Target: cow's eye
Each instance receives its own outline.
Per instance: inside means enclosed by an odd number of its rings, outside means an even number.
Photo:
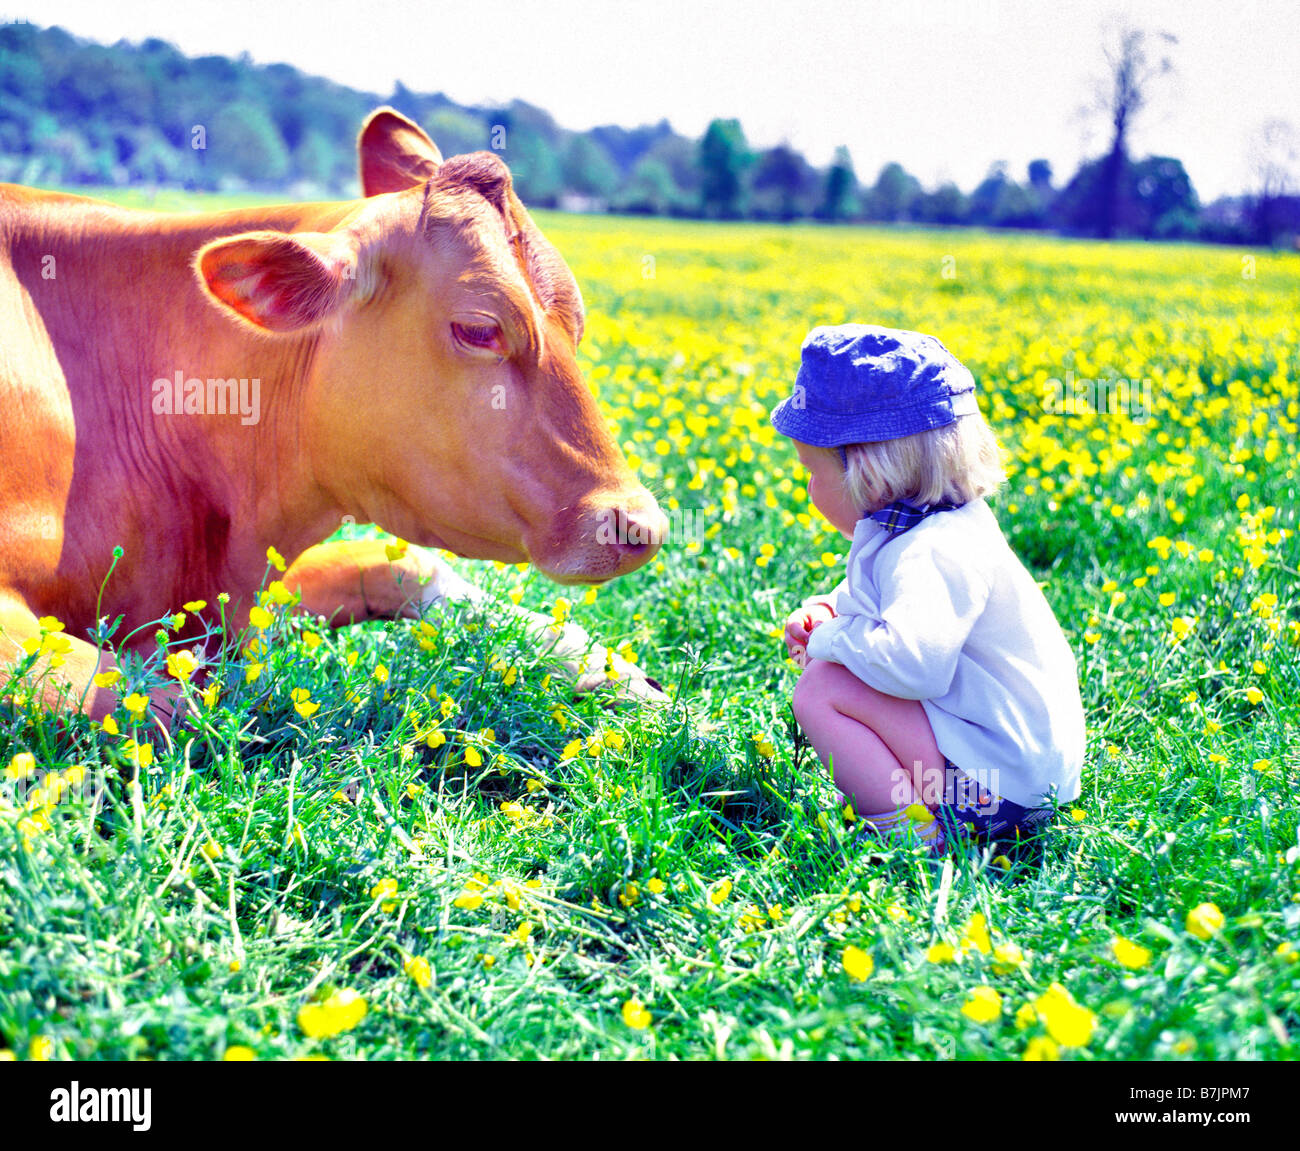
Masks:
[[[466,348],[489,351],[499,354],[504,354],[504,341],[501,327],[493,322],[453,322],[451,326],[452,333],[456,341]]]

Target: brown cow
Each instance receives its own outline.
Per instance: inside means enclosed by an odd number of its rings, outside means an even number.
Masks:
[[[306,609],[338,623],[416,613],[410,600],[475,593],[426,548],[533,565],[559,583],[598,583],[633,570],[654,555],[665,519],[614,443],[575,361],[585,315],[574,278],[515,196],[507,166],[487,151],[445,161],[422,130],[389,108],[371,115],[359,139],[363,199],[180,216],[128,210],[84,198],[0,184],[0,679],[46,615],[60,619],[72,637],[88,634],[115,544],[125,548],[97,610],[126,617],[122,635],[189,601],[229,593],[234,627],[245,626],[273,546],[292,562],[284,580]],[[100,719],[119,703],[114,691],[89,685],[94,673],[115,666],[111,653],[73,637],[58,671],[89,716]],[[415,545],[393,564],[379,542],[319,543],[349,518],[378,524]],[[571,627],[561,646],[573,658],[586,636]],[[169,701],[160,691],[154,711],[169,714]]]

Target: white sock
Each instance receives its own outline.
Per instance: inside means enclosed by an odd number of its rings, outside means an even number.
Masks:
[[[918,802],[907,806],[876,814],[865,814],[861,818],[875,829],[880,836],[887,841],[896,838],[903,838],[929,847],[932,852],[937,854],[943,851],[946,845],[939,822],[929,810]],[[917,818],[923,813],[924,818]]]

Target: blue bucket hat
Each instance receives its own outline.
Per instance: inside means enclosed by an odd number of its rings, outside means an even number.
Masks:
[[[801,362],[793,394],[778,405],[770,417],[775,428],[785,436],[817,447],[836,447],[858,443],[896,439],[947,425],[978,410],[972,373],[935,337],[915,332],[858,324],[813,328],[801,347]]]

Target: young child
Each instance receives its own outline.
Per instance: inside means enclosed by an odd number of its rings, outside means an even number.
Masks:
[[[785,621],[785,643],[803,672],[791,700],[796,720],[856,812],[885,837],[904,836],[942,851],[948,839],[968,832],[992,838],[1028,832],[1052,816],[1052,804],[1077,798],[1086,739],[1074,656],[1039,587],[1011,550],[984,499],[1005,479],[997,443],[978,409],[972,375],[936,338],[918,333],[852,324],[814,329],[805,341],[794,393],[772,412],[773,425],[792,440],[809,475],[808,498],[851,541],[847,578],[830,594],[809,599]]]

